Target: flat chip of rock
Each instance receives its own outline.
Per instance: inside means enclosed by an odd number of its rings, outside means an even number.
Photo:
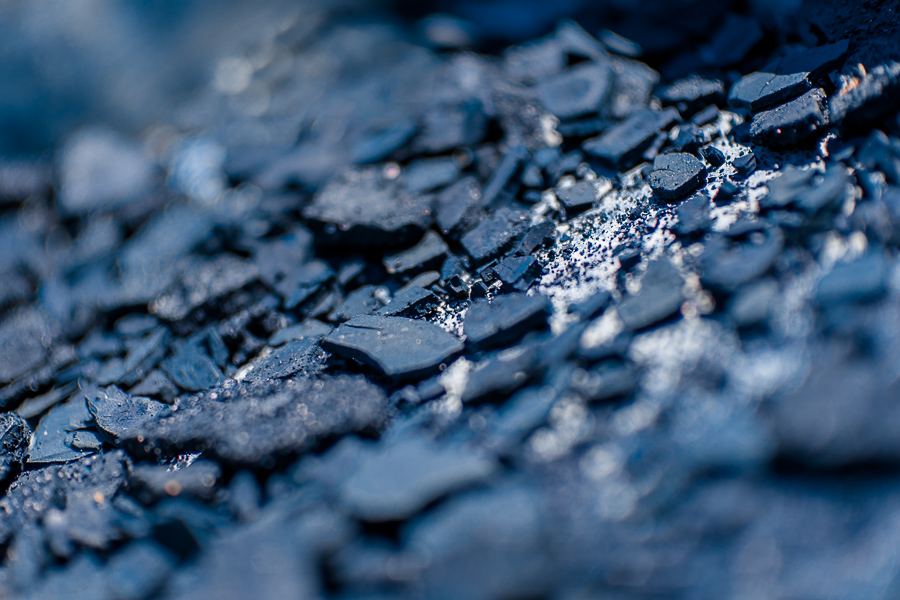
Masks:
[[[654,193],[662,199],[668,201],[681,199],[705,183],[706,179],[706,168],[699,160],[689,153],[670,153],[658,156],[654,161],[649,180],[650,186]]]
[[[358,468],[339,489],[339,500],[352,514],[366,521],[378,522],[399,520],[408,516],[448,493],[484,480],[498,469],[496,461],[459,447],[440,447],[424,438],[411,438],[392,443],[387,442],[368,448],[359,461]]]
[[[795,146],[810,139],[829,124],[829,114],[825,95],[821,88],[815,88],[795,99],[769,110],[756,114],[751,122],[750,134],[754,143],[774,148]]]
[[[598,137],[587,140],[583,145],[585,152],[596,157],[610,167],[626,169],[638,163],[641,156],[660,132],[676,121],[678,114],[673,108],[660,111],[649,109],[642,109],[634,112],[624,121],[612,127]]]
[[[458,338],[430,322],[391,316],[364,315],[355,317],[340,326],[322,340],[323,348],[336,354],[368,364],[385,375],[399,379],[420,377],[436,371],[440,365],[462,350],[463,345]]]
[[[636,293],[625,298],[617,307],[618,315],[628,329],[637,330],[651,326],[669,317],[678,312],[684,299],[682,293],[683,279],[674,265],[666,259],[660,259],[650,263],[641,282],[641,289]]]
[[[354,246],[376,246],[395,247],[412,241],[420,237],[432,220],[431,200],[425,197],[407,190],[394,179],[386,178],[381,169],[370,168],[358,171],[353,171],[334,180],[317,193],[312,202],[302,209],[303,216],[319,224],[321,230],[318,236],[323,242],[347,244]]]
[[[565,208],[568,215],[573,215],[588,209],[604,194],[612,189],[612,184],[607,180],[599,181],[581,181],[569,187],[555,190],[556,195],[560,202]]]
[[[446,243],[437,233],[429,230],[418,244],[403,252],[386,257],[383,262],[389,273],[406,273],[423,271],[440,267],[449,251]]]
[[[729,95],[729,103],[734,107],[747,109],[756,112],[798,96],[811,88],[811,84],[807,78],[807,73],[799,73],[779,74],[764,72],[757,72],[744,77],[734,84]]]
[[[524,234],[528,224],[526,214],[512,209],[501,209],[483,220],[469,232],[462,236],[460,243],[472,259],[477,263],[482,263],[500,254],[512,246],[514,242]]]
[[[494,347],[515,341],[528,331],[544,327],[550,312],[550,304],[547,298],[539,294],[529,296],[523,292],[495,297],[492,301],[484,300],[477,301],[468,309],[464,322],[464,332],[466,336],[466,344],[481,349]]]
[[[14,467],[22,464],[30,442],[32,431],[26,420],[14,412],[0,413],[0,481],[4,481]]]
[[[140,430],[132,432],[130,437],[150,446],[187,451],[206,451],[226,463],[256,466],[263,460],[271,461],[310,448],[318,439],[355,432],[378,431],[385,423],[387,416],[387,401],[383,391],[360,376],[339,375],[259,383],[228,381],[204,393],[179,398],[176,411],[145,423]]]
[[[85,396],[77,393],[73,398],[62,404],[57,405],[42,417],[34,433],[31,444],[28,450],[27,462],[31,464],[40,463],[66,462],[78,459],[93,452],[73,448],[70,434],[88,428],[93,418],[86,405]]]
[[[112,441],[129,438],[134,431],[141,428],[148,422],[169,414],[171,409],[168,404],[147,398],[129,395],[114,385],[104,389],[95,388],[93,392],[86,392],[87,407],[98,428],[109,436]]]
[[[293,340],[276,349],[270,354],[254,361],[252,370],[246,376],[246,381],[257,382],[288,377],[295,374],[312,375],[322,370],[327,356],[320,348],[318,342],[321,336],[300,340]]]
[[[542,103],[547,110],[561,119],[568,119],[598,112],[609,91],[611,83],[611,74],[608,66],[594,63],[583,63],[562,72],[549,76],[538,84],[537,93]]]

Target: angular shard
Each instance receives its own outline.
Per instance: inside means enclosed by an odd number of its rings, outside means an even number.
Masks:
[[[440,365],[462,350],[462,344],[456,337],[432,323],[399,317],[375,316],[357,316],[339,327],[321,341],[323,348],[336,354],[366,363],[389,377],[401,379],[422,377],[437,370]]]
[[[464,332],[466,336],[466,344],[481,349],[495,347],[515,341],[528,331],[544,327],[550,312],[550,304],[547,298],[539,294],[530,296],[523,293],[518,293],[496,297],[490,302],[483,300],[476,302],[468,309],[464,322]]]
[[[671,153],[658,156],[653,162],[653,170],[650,175],[649,182],[651,188],[657,196],[664,200],[670,201],[682,198],[702,185],[706,182],[706,169],[702,163],[692,155],[687,153]]]
[[[599,159],[608,166],[615,168],[626,169],[635,165],[640,159],[643,152],[648,148],[659,132],[674,123],[678,116],[676,111],[672,108],[661,111],[650,109],[639,109],[621,123],[611,128],[598,137],[587,140],[583,145],[585,152]]]
[[[783,148],[797,145],[810,139],[829,124],[829,116],[825,94],[820,88],[815,88],[793,100],[770,110],[764,111],[755,115],[751,124],[750,135],[753,142],[773,148]]]

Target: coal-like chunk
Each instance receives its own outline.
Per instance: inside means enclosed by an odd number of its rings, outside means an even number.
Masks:
[[[483,300],[474,303],[467,311],[464,322],[464,330],[467,345],[480,349],[495,347],[513,342],[518,339],[528,331],[545,326],[550,310],[549,300],[544,296],[537,294],[530,296],[523,293],[518,293],[496,297],[490,302]]]
[[[292,309],[303,304],[319,291],[323,285],[333,277],[334,273],[327,263],[321,260],[313,260],[296,266],[282,279],[275,284],[274,288],[284,300],[285,308]]]
[[[14,411],[25,419],[30,419],[38,416],[62,400],[69,397],[78,390],[78,383],[74,381],[58,387],[55,387],[46,393],[26,399]]]
[[[187,317],[194,309],[238,290],[257,278],[256,264],[227,254],[193,265],[184,275],[180,283],[158,297],[151,305],[151,310],[158,316],[165,320],[176,321]]]
[[[48,348],[58,334],[44,315],[34,308],[22,308],[7,315],[0,325],[0,382],[4,383],[16,380],[41,364],[48,355]]]
[[[541,274],[542,268],[539,262],[532,256],[513,256],[505,259],[490,269],[494,277],[498,279],[502,282],[504,291],[518,291],[522,292],[527,291],[536,278]]]
[[[71,433],[66,442],[75,450],[90,451],[95,452],[101,450],[105,440],[96,432],[89,430],[83,430]]]
[[[332,326],[321,322],[315,319],[308,319],[299,324],[286,327],[278,331],[269,338],[268,344],[273,347],[285,344],[292,341],[297,341],[301,342],[311,339],[316,339],[329,333],[333,330]]]
[[[384,392],[360,376],[340,376],[331,377],[302,378],[276,382],[255,383],[228,381],[204,393],[179,398],[178,410],[146,425],[133,436],[142,439],[142,443],[169,451],[205,451],[227,463],[259,467],[259,461],[276,459],[281,455],[296,453],[309,448],[319,439],[353,432],[376,431],[384,426],[387,416],[387,403]]]
[[[829,124],[828,110],[824,92],[818,87],[793,100],[770,110],[764,111],[755,115],[751,124],[750,135],[754,143],[776,148],[794,146],[806,141]]]
[[[617,247],[613,252],[613,256],[618,259],[620,269],[624,271],[629,271],[635,267],[641,260],[641,251],[640,247],[635,247],[622,245]]]
[[[751,150],[733,159],[731,163],[735,170],[737,176],[743,178],[747,177],[757,169],[757,159],[755,153]]]
[[[472,259],[477,263],[482,263],[502,253],[515,243],[525,232],[528,223],[526,214],[512,209],[504,208],[496,211],[490,216],[484,219],[474,228],[461,237],[460,243]]]
[[[321,341],[323,348],[336,354],[369,364],[380,372],[392,378],[414,378],[423,376],[437,370],[439,365],[462,350],[462,343],[452,334],[429,322],[397,317],[377,316],[357,316],[339,327]]]
[[[12,412],[0,414],[0,481],[5,480],[12,470],[21,465],[25,457],[31,439],[32,431],[25,419],[17,414]]]
[[[610,190],[612,186],[608,180],[603,180],[599,181],[582,181],[566,188],[556,188],[555,194],[569,215],[574,215],[584,211],[591,207],[599,198],[602,194]]]
[[[700,154],[713,168],[717,168],[723,165],[726,161],[725,155],[718,149],[712,146],[708,146],[700,149]]]
[[[612,53],[631,58],[637,58],[641,56],[643,52],[641,45],[608,29],[602,29],[598,35],[598,40]]]
[[[185,343],[171,356],[162,362],[162,368],[175,384],[186,391],[193,392],[200,391],[211,386],[221,379],[223,375],[219,368],[197,343]]]
[[[823,176],[812,170],[803,170],[789,165],[782,173],[767,184],[769,193],[760,199],[760,208],[777,208],[791,205],[801,209],[811,215],[827,207],[839,205],[843,198],[850,182],[846,171],[838,165],[831,165]]]
[[[617,307],[618,315],[628,329],[637,330],[653,325],[677,313],[683,301],[683,296],[682,292],[683,280],[676,267],[668,259],[658,259],[649,264],[642,280],[640,289],[635,295],[630,295],[621,301]]]
[[[340,486],[339,501],[352,514],[365,521],[380,522],[404,519],[446,494],[483,481],[496,472],[498,468],[496,461],[458,446],[440,446],[420,436],[365,447],[355,472]]]
[[[200,459],[187,466],[174,470],[162,465],[137,465],[131,470],[129,487],[134,489],[143,500],[147,503],[170,496],[178,496],[182,495],[208,499],[213,497],[222,478],[222,469],[216,462]]]
[[[170,332],[164,327],[159,327],[144,339],[134,344],[128,351],[124,359],[120,360],[110,360],[105,364],[96,378],[96,382],[101,385],[107,385],[113,383],[120,383],[124,385],[130,385],[144,378],[159,362],[165,354]]]
[[[659,74],[643,63],[625,58],[613,56],[608,58],[613,74],[614,85],[610,88],[610,96],[607,109],[603,112],[603,116],[617,121],[623,119],[636,112],[645,109],[649,104],[651,93],[659,82]]]
[[[406,244],[420,237],[432,220],[431,199],[409,192],[398,183],[397,179],[389,179],[381,169],[369,168],[358,171],[353,171],[334,180],[317,193],[312,202],[302,209],[303,216],[319,224],[317,235],[323,242],[357,246],[396,246]]]
[[[110,441],[116,441],[133,437],[133,432],[141,428],[148,422],[169,414],[171,409],[168,405],[152,399],[128,394],[115,386],[110,386],[104,389],[94,388],[85,392],[87,407],[97,426],[102,432],[109,436]]]
[[[706,169],[700,161],[692,155],[687,153],[672,153],[659,156],[654,160],[653,167],[649,180],[650,186],[656,195],[667,201],[680,199],[696,189],[706,182]]]
[[[460,171],[459,162],[453,158],[439,157],[441,158],[420,159],[410,163],[403,174],[403,183],[408,190],[415,193],[428,192],[448,185],[458,178]]]
[[[290,341],[273,351],[269,354],[254,361],[252,370],[246,375],[246,380],[253,382],[288,377],[295,374],[311,375],[323,370],[326,355],[319,346],[318,341],[322,336],[317,336],[301,340]]]
[[[555,240],[556,230],[556,223],[549,219],[540,222],[530,228],[522,238],[511,253],[514,255],[531,255],[537,248],[547,247],[553,244]]]
[[[84,394],[80,393],[68,401],[53,408],[45,415],[41,419],[36,429],[29,448],[27,460],[28,464],[41,463],[66,462],[78,459],[93,452],[78,450],[71,447],[71,434],[76,431],[85,429],[90,426],[93,418],[86,405]]]
[[[733,85],[729,97],[729,105],[738,108],[745,108],[755,112],[773,106],[791,99],[807,91],[812,87],[805,72],[781,74],[766,72],[756,72],[742,78]]]
[[[664,105],[678,105],[685,109],[681,113],[692,114],[705,105],[720,102],[724,97],[725,90],[722,81],[713,79],[706,79],[693,75],[687,78],[682,79],[662,88],[658,94],[660,99]]]
[[[715,120],[719,117],[719,110],[717,106],[712,104],[694,114],[691,118],[691,123],[698,126],[703,126]]]
[[[805,72],[813,76],[819,75],[839,66],[849,49],[849,40],[845,39],[833,43],[808,49],[790,54],[767,66],[765,70],[778,73],[794,73]]]
[[[418,318],[430,312],[439,302],[437,296],[432,292],[421,287],[412,281],[398,291],[387,305],[377,311],[377,315],[392,316],[400,316],[412,318]]]
[[[872,252],[867,255],[852,262],[838,264],[820,280],[816,289],[815,296],[816,301],[824,305],[834,304],[846,302],[859,302],[875,300],[883,296],[886,291],[886,279],[888,271],[888,264],[883,254],[876,252]]]
[[[357,315],[369,314],[381,308],[384,304],[380,287],[373,285],[367,285],[359,288],[350,293],[339,306],[334,309],[328,316],[328,320],[334,322],[343,322]]]
[[[657,136],[661,129],[665,129],[678,119],[678,113],[670,108],[662,111],[647,109],[638,110],[621,123],[611,128],[598,137],[587,140],[582,146],[587,153],[598,158],[609,167],[627,169],[639,162],[643,153]]]
[[[829,69],[838,65],[848,49],[848,40],[843,40],[838,42],[795,53],[766,65],[761,72],[753,73],[744,77],[734,84],[729,95],[729,102],[733,107],[746,108],[755,112],[783,102],[804,93],[812,87],[811,81]]]
[[[676,232],[682,235],[691,235],[705,230],[708,226],[710,222],[710,201],[708,196],[703,193],[699,193],[679,204],[675,211],[678,218],[678,222],[675,227]]]
[[[469,175],[461,179],[437,194],[435,213],[436,224],[444,235],[457,235],[469,229],[475,224],[478,214],[485,206],[481,189],[475,176]]]
[[[481,200],[484,207],[491,207],[500,196],[504,189],[519,169],[521,164],[528,154],[524,147],[520,145],[516,145],[509,149],[503,156],[484,188]]]
[[[702,269],[701,280],[707,286],[732,292],[743,284],[759,277],[770,269],[783,248],[784,242],[784,235],[779,228],[770,228],[759,240],[751,238],[748,242],[732,245],[720,236],[710,241],[700,258],[700,264]]]
[[[536,90],[543,106],[550,112],[561,119],[568,119],[598,112],[608,93],[611,83],[611,75],[609,67],[604,64],[582,63],[565,71],[552,75],[540,82]]]
[[[726,203],[733,199],[740,189],[735,183],[728,179],[725,179],[720,186],[714,199],[716,203]]]
[[[389,273],[414,273],[438,268],[443,262],[448,252],[448,247],[441,237],[436,233],[429,230],[417,245],[403,252],[386,257],[383,262]]]
[[[480,399],[496,399],[498,395],[507,395],[522,387],[531,379],[539,373],[538,364],[539,360],[537,347],[523,344],[504,351],[494,353],[476,364],[468,373],[462,397],[463,402],[473,402]]]
[[[673,147],[679,151],[684,152],[695,152],[700,146],[706,142],[706,136],[698,126],[688,123],[675,127],[670,137]]]
[[[830,97],[829,108],[832,123],[839,124],[846,129],[852,129],[869,123],[895,110],[900,96],[900,62],[891,61],[887,63],[874,66],[863,75],[844,78],[840,88]]]

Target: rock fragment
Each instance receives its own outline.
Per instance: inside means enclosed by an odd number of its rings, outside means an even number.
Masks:
[[[15,413],[8,412],[0,415],[0,481],[5,480],[15,468],[21,467],[26,455],[31,438],[31,429],[25,419]]]
[[[654,161],[649,180],[650,185],[656,195],[665,201],[679,200],[706,182],[706,169],[700,161],[690,154],[686,153],[671,153],[658,156]]]
[[[751,124],[750,135],[754,143],[774,148],[781,148],[795,146],[808,140],[829,125],[829,114],[824,92],[819,88],[815,88],[795,99],[770,110],[764,111],[755,115]]]
[[[423,438],[409,438],[392,443],[387,442],[365,449],[357,468],[341,487],[339,493],[340,502],[354,515],[364,520],[373,522],[394,521],[407,517],[431,502],[448,493],[482,481],[497,470],[497,464],[491,459],[459,447],[440,447]]]
[[[616,309],[620,318],[628,329],[639,330],[655,324],[671,316],[679,311],[684,298],[682,292],[683,280],[677,269],[666,259],[660,259],[650,263],[641,282],[641,289],[635,294],[627,297],[619,303]]]
[[[414,274],[418,272],[430,270],[440,267],[449,252],[447,245],[439,235],[429,230],[418,244],[406,251],[386,257],[383,262],[389,273]]]
[[[623,169],[631,168],[639,161],[642,154],[650,145],[660,131],[666,128],[677,120],[677,112],[672,108],[661,111],[650,109],[641,109],[635,112],[624,121],[612,127],[598,137],[587,140],[582,146],[587,153],[598,158],[607,166]]]
[[[430,200],[423,196],[406,191],[396,180],[386,178],[381,170],[373,167],[357,171],[352,171],[334,180],[317,193],[312,203],[303,208],[303,216],[319,225],[318,237],[324,242],[349,244],[357,247],[376,246],[389,247],[403,245],[421,236],[432,220],[432,209]]]
[[[609,67],[603,64],[584,63],[548,77],[540,82],[537,87],[538,96],[546,109],[553,114],[563,120],[598,112],[607,96],[611,83],[611,75]]]
[[[462,344],[455,336],[428,322],[404,318],[372,315],[355,317],[337,328],[322,340],[322,347],[339,355],[366,363],[388,377],[403,379],[422,377],[436,371],[441,364],[462,350]]]
[[[494,347],[515,341],[528,331],[545,325],[550,309],[549,301],[538,293],[532,296],[520,293],[496,297],[490,302],[483,300],[474,303],[467,312],[464,323],[464,332],[466,336],[466,344],[479,349]]]

